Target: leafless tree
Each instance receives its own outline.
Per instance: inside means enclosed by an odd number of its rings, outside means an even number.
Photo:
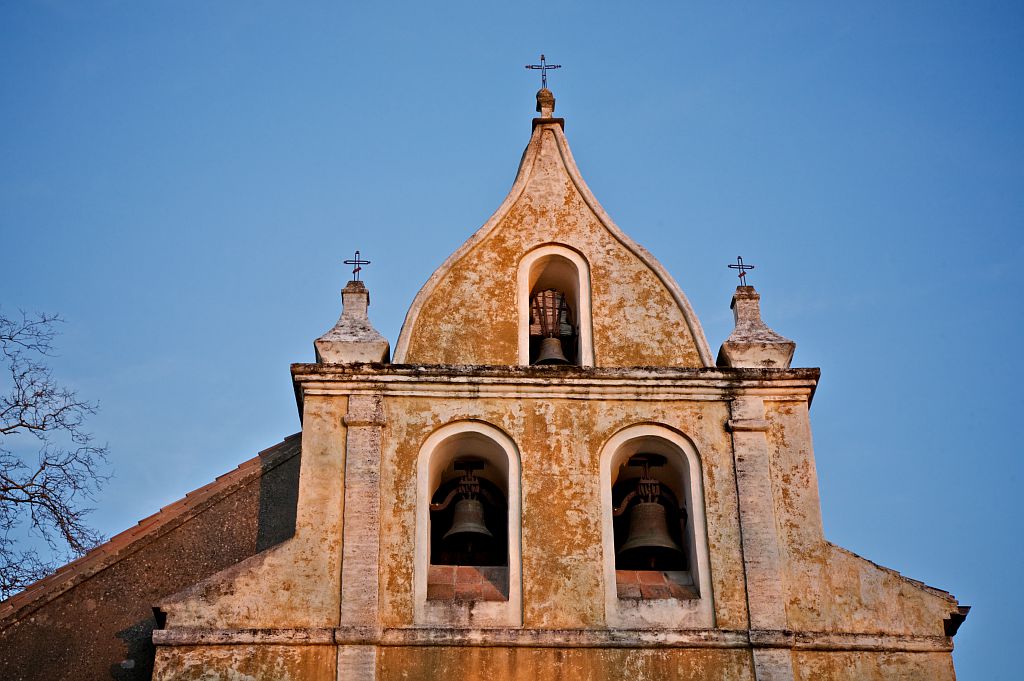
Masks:
[[[0,599],[6,598],[53,570],[55,564],[84,553],[103,539],[84,519],[91,509],[85,506],[106,480],[107,447],[95,445],[93,436],[82,428],[86,417],[96,413],[97,405],[80,399],[76,392],[58,383],[44,360],[53,355],[53,343],[61,317],[49,314],[30,315],[23,312],[16,318],[0,314],[0,348],[7,375],[0,379],[3,392],[0,396]],[[30,537],[41,538],[50,548],[45,557],[27,545]]]

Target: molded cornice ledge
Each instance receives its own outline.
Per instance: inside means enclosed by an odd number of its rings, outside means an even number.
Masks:
[[[843,652],[852,651],[927,653],[952,651],[952,638],[941,636],[916,636],[858,633],[804,632],[773,630],[670,629],[616,629],[600,630],[578,629],[546,630],[511,628],[474,629],[435,627],[386,628],[378,630],[371,627],[341,627],[308,629],[215,629],[179,628],[153,631],[153,641],[157,646],[238,645],[339,645],[513,647],[574,648],[770,648]]]
[[[722,400],[746,394],[759,396],[766,400],[812,400],[820,373],[818,369],[624,367],[620,368],[598,368],[526,366],[442,365],[391,365],[367,363],[363,364],[293,364],[291,368],[297,401],[300,407],[305,395],[330,395],[376,393],[383,395],[412,395],[513,397],[624,398],[644,400],[682,399]]]
[[[315,376],[324,379],[345,380],[352,377],[374,378],[379,379],[386,376],[424,378],[447,376],[519,379],[544,379],[548,381],[635,379],[649,380],[682,379],[692,380],[709,379],[739,381],[768,381],[791,380],[816,381],[820,376],[820,368],[701,368],[642,366],[630,367],[586,367],[547,365],[476,365],[450,364],[318,363],[292,363],[291,372],[294,380],[299,381]]]

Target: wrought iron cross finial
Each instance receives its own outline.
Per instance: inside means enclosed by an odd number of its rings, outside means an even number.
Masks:
[[[360,251],[356,249],[354,259],[348,259],[343,261],[343,264],[353,265],[353,281],[359,281],[359,274],[362,269],[362,265],[371,264],[371,261],[360,258]]]
[[[542,80],[542,89],[547,89],[547,71],[553,69],[557,69],[561,68],[561,65],[550,65],[546,63],[545,55],[541,54],[539,65],[526,65],[525,68],[532,70],[541,70]]]
[[[729,268],[739,270],[738,276],[740,280],[740,286],[746,286],[746,279],[745,281],[746,270],[751,270],[756,267],[752,265],[744,264],[741,256],[737,256],[737,263],[728,265]]]

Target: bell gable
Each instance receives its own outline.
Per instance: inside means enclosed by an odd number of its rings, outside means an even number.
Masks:
[[[534,300],[541,290],[556,290],[565,295],[573,331],[561,339],[569,365],[612,367],[637,366],[708,367],[715,366],[702,329],[683,292],[663,267],[610,220],[582,179],[570,152],[559,118],[537,118],[512,189],[496,213],[437,270],[418,293],[406,317],[395,351],[395,363],[505,365],[536,363],[539,346]]]

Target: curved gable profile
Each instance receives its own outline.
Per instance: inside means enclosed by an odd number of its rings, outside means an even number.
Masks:
[[[512,189],[493,216],[437,269],[419,292],[409,310],[395,349],[394,363],[506,365],[524,364],[520,337],[522,305],[520,262],[539,246],[550,246],[579,254],[589,272],[589,296],[592,336],[585,361],[569,363],[601,367],[638,366],[714,367],[714,361],[700,325],[682,290],[661,264],[613,223],[583,181],[571,154],[559,118],[537,118]]]

